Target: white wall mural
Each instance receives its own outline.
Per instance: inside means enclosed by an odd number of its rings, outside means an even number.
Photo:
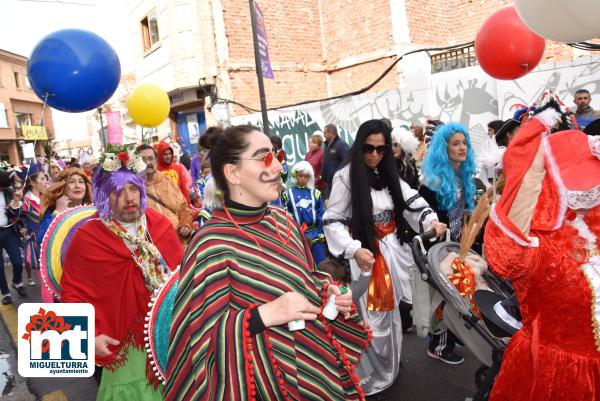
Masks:
[[[592,106],[600,108],[600,57],[580,59],[576,61],[547,64],[540,66],[527,76],[515,81],[500,81],[490,77],[478,67],[472,67],[434,74],[422,74],[417,82],[411,82],[406,89],[397,89],[376,93],[343,98],[326,102],[318,102],[293,108],[269,112],[270,133],[281,137],[290,165],[302,160],[307,150],[308,139],[315,131],[321,131],[326,124],[332,123],[338,126],[342,138],[350,144],[361,122],[371,119],[386,117],[401,125],[414,123],[423,124],[427,118],[438,119],[444,121],[460,121],[468,127],[476,150],[484,148],[487,137],[487,123],[492,120],[510,118],[515,111],[510,108],[516,104],[532,104],[538,101],[545,91],[552,90],[559,95],[566,105],[573,108],[573,93],[583,87],[592,93]],[[232,124],[251,124],[262,127],[261,113],[232,117]]]

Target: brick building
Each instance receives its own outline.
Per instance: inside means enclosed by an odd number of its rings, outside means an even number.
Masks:
[[[31,88],[27,79],[27,58],[4,50],[0,50],[0,161],[7,161],[12,164],[17,164],[23,159],[22,146],[18,143],[35,143],[35,155],[44,155],[44,145],[46,141],[54,137],[52,114],[50,107],[43,108],[43,102],[36,96]],[[44,114],[42,122],[42,110]]]
[[[421,47],[454,45],[472,41],[486,18],[501,7],[512,5],[509,0],[432,0],[425,2],[418,0],[300,0],[292,2],[285,0],[258,0],[264,16],[268,39],[270,57],[275,79],[265,79],[267,104],[270,108],[352,92],[372,84],[400,54]],[[133,42],[137,45],[136,77],[140,80],[162,84],[172,97],[175,112],[200,113],[204,105],[204,96],[214,85],[220,97],[234,100],[252,109],[259,109],[259,103],[248,1],[235,0],[130,0],[130,31],[139,38]],[[542,62],[569,60],[588,54],[565,45],[547,41],[546,53]],[[378,92],[402,86],[405,66],[400,63],[368,91]],[[231,106],[231,115],[245,114],[251,111],[239,106]],[[171,114],[171,129],[175,129],[177,116]],[[429,68],[429,65],[412,65],[412,69]],[[429,64],[429,58],[418,62]]]
[[[416,0],[405,0],[411,41],[419,45],[440,45],[445,46],[474,40],[479,29],[487,17],[502,7],[513,6],[515,1],[508,0],[427,0],[427,9],[423,9],[423,2]],[[565,44],[550,41],[546,41],[546,52],[540,63],[545,63],[551,61],[561,61],[573,59],[589,53],[574,49]]]

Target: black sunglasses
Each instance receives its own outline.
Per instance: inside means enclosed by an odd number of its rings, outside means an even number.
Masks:
[[[366,154],[371,154],[375,151],[376,151],[378,155],[384,155],[389,148],[389,146],[387,145],[374,146],[370,144],[364,144],[363,147],[363,153]]]

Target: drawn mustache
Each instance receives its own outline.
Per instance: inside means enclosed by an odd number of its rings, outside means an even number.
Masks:
[[[262,172],[259,177],[259,181],[262,183],[279,183],[281,180],[281,178],[279,174],[272,178],[269,178],[269,174],[266,172]]]

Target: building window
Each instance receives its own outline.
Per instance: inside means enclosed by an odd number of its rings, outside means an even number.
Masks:
[[[157,19],[156,12],[151,12],[148,16],[141,21],[142,36],[144,51],[150,50],[160,39],[159,35]]]
[[[0,103],[0,128],[8,128],[8,114],[5,107],[4,103]]]
[[[19,72],[15,71],[14,72],[14,78],[16,86],[16,88],[21,89],[22,87],[21,75]]]
[[[20,128],[21,127],[27,125],[29,125],[27,126],[33,125],[33,114],[29,113],[25,113],[15,112],[16,120],[16,127]]]
[[[478,65],[477,64],[474,47],[473,45],[437,54],[431,55],[431,63],[432,73],[436,73]]]

